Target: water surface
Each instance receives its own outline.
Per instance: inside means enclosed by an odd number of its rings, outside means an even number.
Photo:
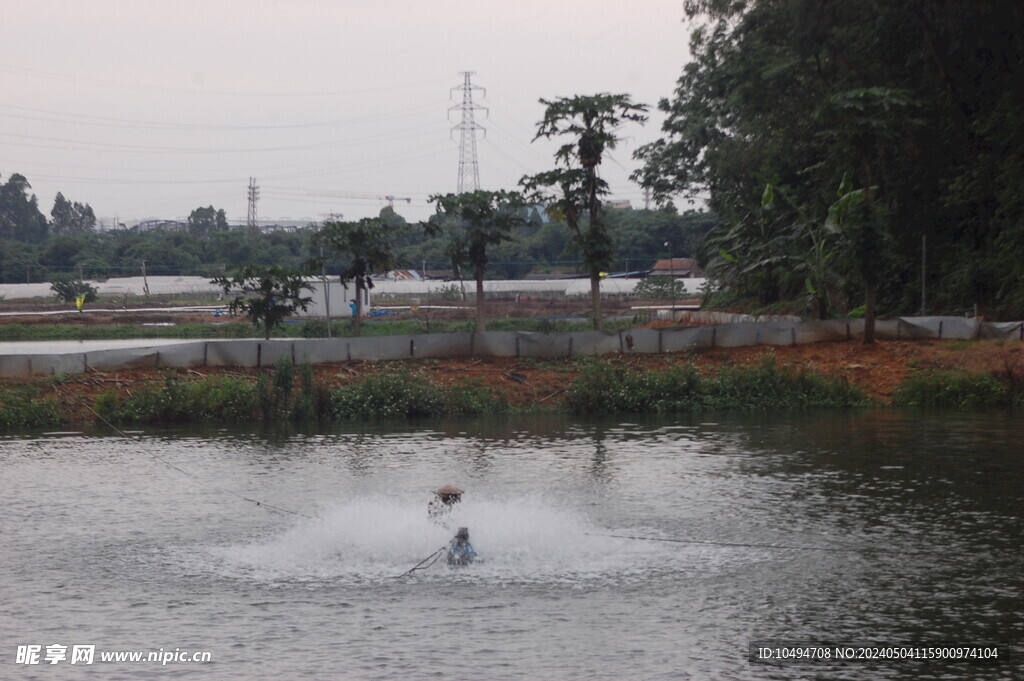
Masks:
[[[944,663],[860,663],[824,669],[750,665],[747,646],[753,640],[1021,643],[1024,622],[1021,514],[1024,489],[1020,418],[1009,415],[908,414],[884,411],[680,420],[577,422],[548,418],[429,422],[317,433],[163,430],[107,435],[58,433],[0,439],[0,595],[1,678],[138,678],[142,673],[202,679],[798,679],[1019,679],[1020,659],[989,667]],[[16,665],[17,645],[95,644],[98,650],[210,650],[214,661],[204,664]],[[457,526],[467,526],[484,562],[459,571],[440,564],[399,577],[449,540]],[[426,511],[431,489],[449,482],[467,491],[448,528],[429,523]],[[293,511],[278,513],[247,498]]]

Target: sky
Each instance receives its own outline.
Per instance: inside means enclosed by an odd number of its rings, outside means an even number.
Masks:
[[[473,72],[475,118],[484,129],[476,135],[481,189],[515,189],[521,176],[553,168],[553,142],[532,140],[544,109],[538,100],[603,92],[622,93],[651,106],[650,122],[621,128],[622,141],[601,168],[615,198],[643,207],[643,192],[627,177],[639,164],[631,158],[636,147],[659,138],[662,117],[655,104],[671,94],[688,58],[689,29],[684,22],[682,0],[45,0],[3,4],[0,51],[0,183],[16,172],[26,176],[48,217],[58,190],[69,200],[91,204],[97,216],[131,225],[146,218],[185,219],[197,206],[223,207],[232,223],[246,222],[249,178],[259,187],[259,220],[322,220],[339,213],[346,221],[377,215],[391,195],[396,211],[413,221],[431,215],[430,195],[457,191],[460,111],[463,72]]]

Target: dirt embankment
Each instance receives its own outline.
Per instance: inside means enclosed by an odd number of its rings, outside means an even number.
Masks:
[[[970,372],[1024,375],[1024,346],[1015,342],[983,341],[880,341],[869,347],[855,341],[791,346],[763,346],[706,350],[674,354],[616,356],[610,359],[641,369],[656,370],[691,362],[704,372],[713,372],[722,365],[742,366],[756,364],[772,357],[778,365],[804,368],[827,375],[840,377],[861,388],[879,404],[888,403],[897,385],[914,369],[962,369]],[[579,368],[577,360],[529,360],[510,358],[461,358],[408,361],[409,365],[442,385],[474,380],[495,388],[503,394],[513,406],[556,405]],[[201,368],[196,370],[142,369],[88,373],[68,377],[59,384],[44,384],[46,393],[56,397],[68,409],[79,414],[82,421],[94,420],[88,409],[98,394],[110,390],[125,396],[145,385],[164,381],[169,372],[174,372],[186,379],[215,375],[253,377],[261,370],[244,368]],[[318,365],[313,369],[318,382],[329,387],[350,383],[380,369],[383,363],[345,362]]]

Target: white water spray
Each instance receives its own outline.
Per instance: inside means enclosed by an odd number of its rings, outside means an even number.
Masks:
[[[280,533],[252,542],[223,548],[216,551],[224,576],[247,577],[262,580],[372,580],[396,578],[447,543],[459,527],[469,527],[471,540],[482,560],[465,569],[448,568],[443,559],[408,578],[487,579],[522,581],[571,581],[638,574],[664,563],[680,549],[595,535],[616,530],[599,526],[578,510],[558,507],[536,498],[465,502],[455,507],[443,526],[428,519],[425,503],[373,497],[332,505],[312,519],[301,519]]]

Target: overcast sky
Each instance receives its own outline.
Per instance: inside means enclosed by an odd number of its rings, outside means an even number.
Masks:
[[[246,221],[249,177],[260,186],[259,217],[322,220],[330,212],[354,219],[378,214],[384,203],[375,198],[315,196],[326,193],[400,197],[395,210],[413,220],[430,215],[429,194],[456,191],[459,159],[458,111],[449,111],[464,71],[474,71],[475,101],[489,110],[476,114],[487,135],[477,134],[481,188],[514,189],[520,176],[552,167],[551,144],[531,141],[544,109],[537,99],[602,92],[625,93],[653,108],[649,124],[624,128],[625,140],[601,169],[616,198],[643,205],[641,189],[628,180],[634,148],[659,136],[661,117],[654,108],[659,98],[670,96],[689,54],[681,0],[46,0],[3,3],[0,68],[0,182],[16,172],[26,175],[47,217],[59,190],[70,200],[91,204],[99,217],[115,217],[129,224],[148,217],[183,219],[197,206],[224,208],[232,221]]]

